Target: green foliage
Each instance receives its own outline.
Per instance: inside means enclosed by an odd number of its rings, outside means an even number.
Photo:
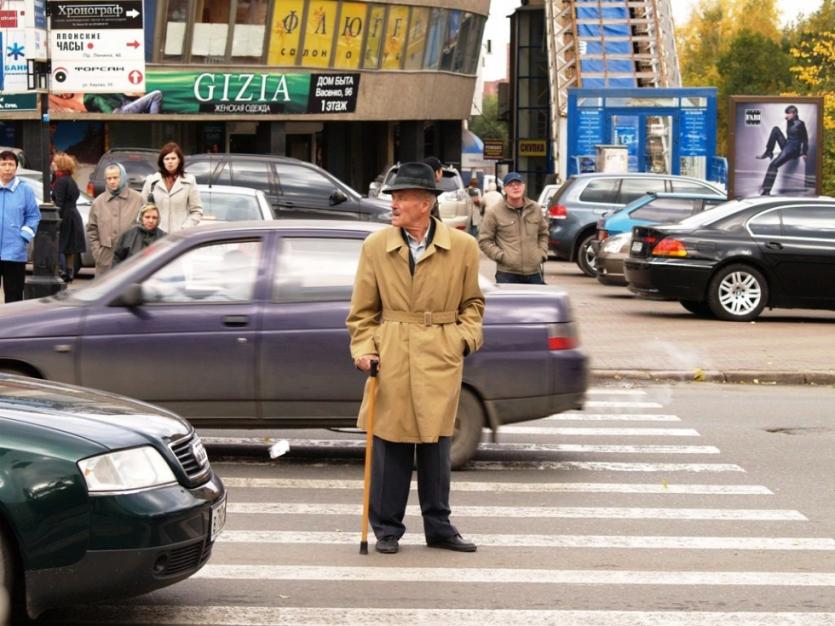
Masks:
[[[468,129],[482,139],[501,139],[507,143],[509,135],[507,123],[498,119],[498,96],[485,95],[483,98],[481,115],[473,116],[469,118]]]

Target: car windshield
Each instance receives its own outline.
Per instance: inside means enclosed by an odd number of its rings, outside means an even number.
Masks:
[[[256,196],[249,196],[201,190],[200,193],[203,204],[203,220],[214,221],[232,221],[255,220],[263,219]]]
[[[132,272],[153,262],[156,253],[161,252],[176,244],[178,237],[174,236],[167,236],[156,241],[136,255],[117,265],[101,276],[97,276],[95,280],[88,286],[76,289],[59,292],[54,297],[58,299],[65,299],[73,301],[88,302],[96,301],[106,294],[121,277],[128,272]]]
[[[732,215],[752,205],[752,202],[747,200],[734,200],[718,206],[708,211],[695,214],[680,221],[679,225],[688,228],[697,228],[708,225]]]

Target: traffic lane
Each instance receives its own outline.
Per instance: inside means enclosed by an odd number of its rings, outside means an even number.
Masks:
[[[589,353],[593,370],[708,371],[760,371],[833,372],[830,344],[835,328],[835,313],[831,311],[790,309],[765,310],[758,320],[748,323],[736,323],[700,318],[686,311],[678,302],[645,300],[634,296],[624,287],[606,286],[586,276],[571,262],[547,262],[546,283],[560,286],[568,292],[579,327],[581,346]]]

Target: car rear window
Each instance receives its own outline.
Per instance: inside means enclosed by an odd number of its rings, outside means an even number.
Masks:
[[[618,194],[618,184],[620,179],[616,178],[607,178],[598,180],[591,180],[582,191],[579,199],[584,202],[588,202],[612,204],[616,203],[616,199]]]
[[[223,221],[261,220],[262,216],[255,196],[243,196],[235,194],[211,192],[201,190],[200,194],[203,205],[203,220]]]

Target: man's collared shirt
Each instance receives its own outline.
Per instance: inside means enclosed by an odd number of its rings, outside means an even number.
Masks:
[[[409,247],[413,258],[416,264],[418,262],[426,250],[428,243],[428,239],[430,231],[428,227],[423,238],[419,241],[412,237],[410,233],[404,229]]]

